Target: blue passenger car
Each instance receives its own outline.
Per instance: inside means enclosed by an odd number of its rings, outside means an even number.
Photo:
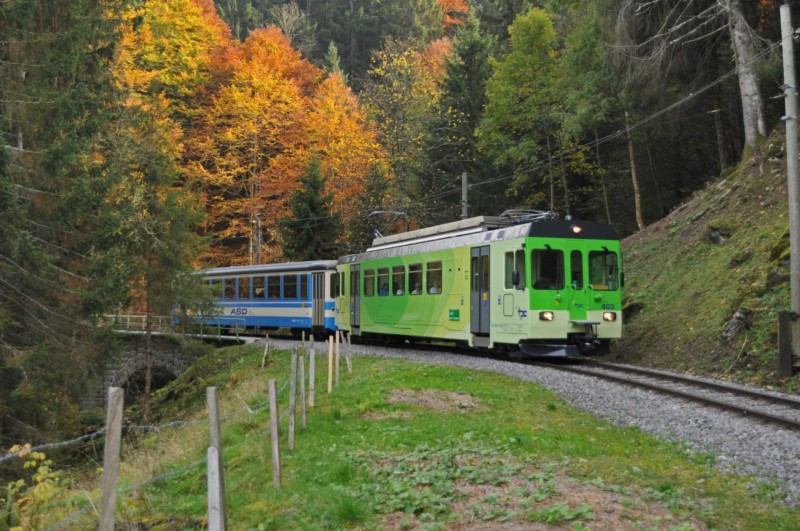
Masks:
[[[211,285],[214,301],[220,310],[219,316],[206,318],[206,323],[225,327],[272,330],[280,328],[290,329],[294,334],[303,331],[336,331],[334,319],[334,300],[331,294],[331,277],[335,272],[336,260],[320,260],[303,262],[215,268],[202,271],[203,279]]]

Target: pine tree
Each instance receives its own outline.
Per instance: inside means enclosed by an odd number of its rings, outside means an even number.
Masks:
[[[289,200],[292,217],[281,220],[282,251],[287,260],[300,261],[334,258],[337,254],[334,244],[338,237],[340,230],[340,217],[331,212],[333,194],[325,194],[325,182],[319,158],[315,156],[309,161],[305,174],[300,177],[300,188],[293,193]]]

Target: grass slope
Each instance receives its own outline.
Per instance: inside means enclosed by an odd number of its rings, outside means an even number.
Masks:
[[[666,217],[623,241],[626,282],[626,303],[632,310],[624,328],[625,337],[614,346],[611,357],[630,362],[778,386],[793,392],[800,391],[800,375],[783,382],[777,382],[777,311],[790,309],[788,215],[784,138],[777,133],[769,138],[760,152],[748,159],[722,179],[711,183]],[[731,339],[721,337],[737,309],[748,315],[748,327]]]
[[[800,525],[798,510],[782,506],[776,487],[716,473],[706,456],[690,453],[631,428],[614,427],[568,407],[560,398],[538,386],[491,373],[380,358],[356,357],[352,376],[342,371],[341,383],[330,396],[325,391],[325,358],[317,357],[317,406],[309,411],[307,430],[298,430],[294,452],[285,450],[287,418],[282,421],[283,473],[281,490],[272,487],[266,382],[270,377],[279,381],[281,409],[287,408],[289,353],[280,350],[262,370],[260,347],[236,347],[211,353],[178,380],[159,391],[154,409],[172,421],[176,416],[199,423],[127,438],[125,442],[117,516],[118,529],[189,529],[205,527],[206,497],[205,452],[208,442],[205,419],[205,385],[220,386],[227,499],[230,529],[540,529],[556,527],[578,529],[793,529]],[[37,526],[47,528],[48,518],[62,520],[63,529],[81,529],[96,526],[96,516],[86,500],[99,497],[99,472],[93,472],[79,481],[59,483],[56,496],[26,501],[25,508],[38,514]],[[89,509],[75,517],[68,516],[80,508]]]

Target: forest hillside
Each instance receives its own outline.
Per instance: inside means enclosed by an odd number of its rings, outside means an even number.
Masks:
[[[150,330],[155,319],[180,309],[197,314],[209,310],[210,293],[195,281],[198,268],[331,258],[364,250],[377,231],[383,235],[454,221],[462,216],[462,183],[467,176],[467,216],[497,215],[508,209],[537,209],[612,224],[628,241],[630,308],[641,308],[616,351],[632,360],[706,370],[768,372],[772,329],[766,326],[785,282],[777,264],[782,257],[777,200],[764,206],[765,216],[741,221],[744,211],[719,209],[738,200],[750,210],[775,164],[759,157],[769,130],[779,125],[783,110],[779,0],[694,0],[677,4],[669,0],[251,0],[92,1],[10,0],[0,3],[0,223],[0,447],[19,440],[48,441],[82,430],[80,396],[119,348],[105,315],[133,313],[143,316]],[[752,330],[726,343],[718,341],[720,330],[740,306],[751,311]],[[692,256],[708,261],[707,277],[688,281]],[[692,359],[675,358],[667,349],[684,349],[678,337],[691,337]],[[152,392],[152,358],[145,372],[142,397]],[[686,200],[709,204],[687,218]],[[788,2],[800,18],[800,0]],[[723,269],[732,281],[721,286]],[[738,239],[764,233],[760,240]]]
[[[785,138],[781,130],[776,130],[759,150],[723,176],[713,181],[662,219],[623,241],[626,279],[625,294],[627,306],[624,338],[615,345],[612,358],[628,362],[766,385],[777,385],[797,392],[800,388],[800,376],[780,383],[777,378],[777,313],[790,310],[788,213]],[[744,327],[730,327],[735,314]]]

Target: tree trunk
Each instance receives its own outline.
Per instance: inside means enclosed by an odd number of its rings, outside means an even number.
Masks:
[[[729,28],[736,64],[742,104],[745,139],[745,145],[755,149],[758,137],[767,135],[763,101],[758,83],[758,79],[752,64],[755,54],[754,46],[751,36],[751,29],[745,20],[740,0],[728,0],[727,5],[729,13]]]
[[[595,132],[596,144],[595,142],[596,156],[597,164],[600,171],[598,172],[599,174],[605,210],[607,216],[607,220],[608,224],[612,223],[609,204],[608,197],[603,171],[599,147],[600,145],[598,134],[595,128]]]
[[[641,205],[641,201],[638,178],[635,161],[632,137],[628,123],[628,114],[626,110],[625,117],[625,123],[627,132],[631,173],[635,203],[635,212],[637,224],[640,231],[645,229],[645,225],[643,219]]]

